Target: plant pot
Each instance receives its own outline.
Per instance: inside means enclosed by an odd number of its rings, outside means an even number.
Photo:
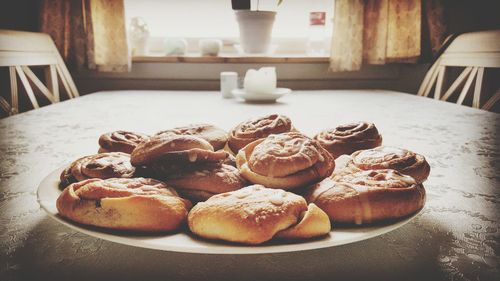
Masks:
[[[236,18],[239,24],[240,40],[243,50],[247,53],[266,53],[269,48],[271,40],[272,28],[274,23],[276,12],[268,11],[260,11],[240,10],[235,12]]]

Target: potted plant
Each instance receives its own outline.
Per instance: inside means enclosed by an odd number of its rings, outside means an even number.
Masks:
[[[259,1],[257,1],[257,6],[256,10],[250,10],[250,0],[232,0],[232,6],[235,11],[236,18],[239,26],[240,36],[240,43],[245,53],[266,53],[270,46],[272,30],[275,18],[276,12],[272,11],[263,11],[259,10]],[[279,6],[283,0],[278,0],[278,4]]]

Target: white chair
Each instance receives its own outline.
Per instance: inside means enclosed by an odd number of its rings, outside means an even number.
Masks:
[[[46,34],[29,32],[6,30],[0,30],[0,67],[8,67],[10,79],[10,104],[5,97],[0,96],[0,109],[4,111],[9,115],[17,114],[19,111],[19,100],[18,77],[33,108],[39,108],[39,104],[36,95],[42,96],[52,103],[59,102],[60,98],[59,82],[61,82],[69,98],[79,97],[79,93],[64,62],[50,36]],[[40,66],[44,68],[45,78],[45,85],[35,74],[29,66]],[[33,91],[32,84],[39,90]]]
[[[500,89],[494,89],[492,94],[487,96],[484,90],[485,80],[484,82],[485,71],[495,68],[500,68],[500,30],[492,30],[478,32],[464,33],[455,38],[436,61],[427,73],[421,85],[417,95],[426,97],[430,95],[432,89],[434,89],[433,98],[446,101],[455,96],[455,93],[461,92],[456,100],[456,104],[463,104],[467,96],[471,93],[472,97],[471,107],[490,110],[500,98]],[[464,68],[451,85],[445,90],[445,80],[450,68]],[[469,90],[474,83],[474,87],[473,91]],[[499,77],[492,82],[497,82]]]

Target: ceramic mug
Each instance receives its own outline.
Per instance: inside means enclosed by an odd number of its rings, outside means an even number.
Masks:
[[[218,39],[200,39],[199,42],[199,48],[202,56],[217,56],[219,53],[222,47],[222,41]]]

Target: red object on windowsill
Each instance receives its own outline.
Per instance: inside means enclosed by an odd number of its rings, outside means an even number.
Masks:
[[[326,16],[326,12],[310,12],[309,16],[310,24],[311,25],[325,25]]]

